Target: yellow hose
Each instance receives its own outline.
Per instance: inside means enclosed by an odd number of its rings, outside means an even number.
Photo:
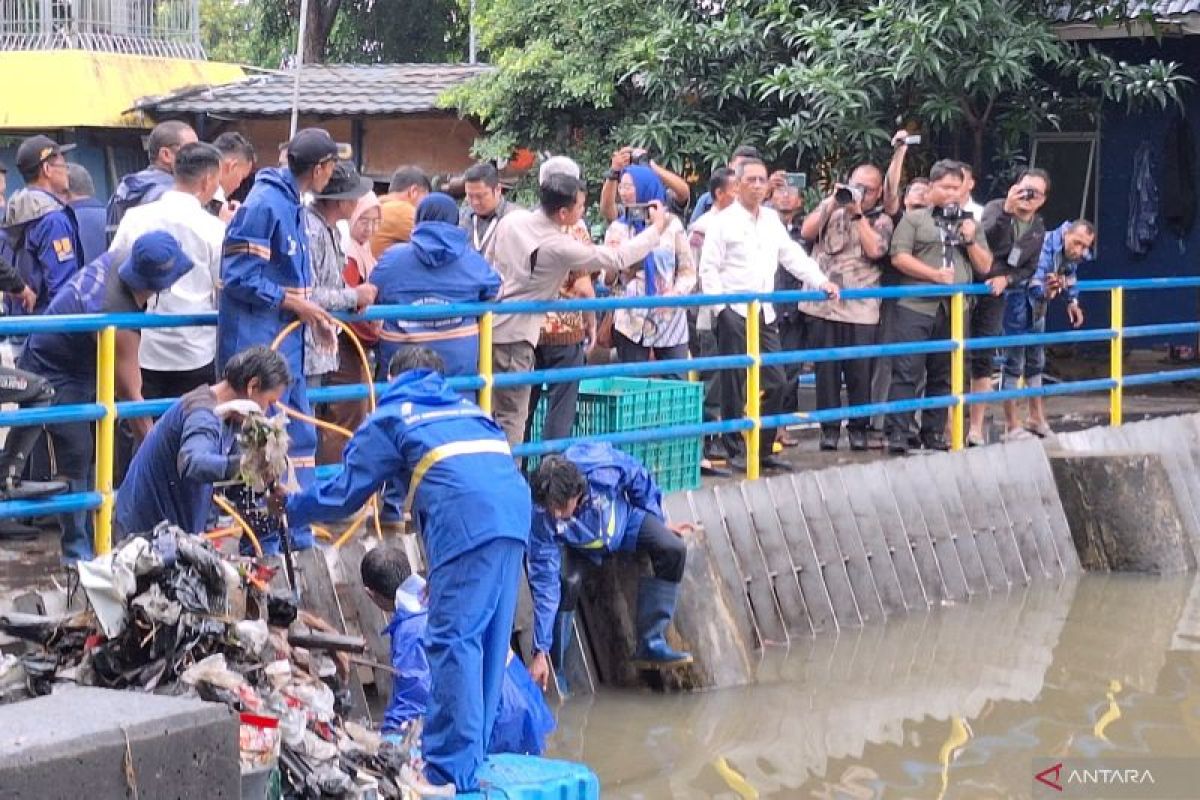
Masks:
[[[333,540],[333,547],[337,550],[351,538],[367,514],[371,513],[376,534],[381,541],[383,536],[378,495],[375,495],[352,521],[349,527],[336,537],[328,530],[313,525],[313,530],[326,539]],[[335,318],[331,320],[343,333],[347,334],[360,358],[368,389],[369,410],[373,412],[377,406],[376,394],[366,351],[352,327]],[[353,431],[324,420],[308,415],[277,402],[277,406],[286,416],[341,435],[348,439],[353,437]],[[284,327],[272,342],[271,349],[276,351],[288,336],[303,325],[299,320],[294,320]]]
[[[217,506],[230,515],[241,528],[244,534],[249,537],[257,557],[261,558],[265,555],[259,541],[252,529],[236,509],[221,496],[214,494],[212,499]]]

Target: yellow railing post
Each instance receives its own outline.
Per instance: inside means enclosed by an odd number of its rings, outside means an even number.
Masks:
[[[492,312],[486,312],[480,317],[479,328],[479,374],[484,383],[479,393],[479,406],[487,414],[492,414],[493,388],[493,325],[494,317]]]
[[[952,450],[961,450],[964,446],[964,406],[963,397],[965,386],[965,295],[960,290],[951,296],[950,312],[951,338],[956,346],[951,353],[951,391],[956,401],[951,408],[950,442]]]
[[[752,363],[748,366],[746,374],[746,415],[753,423],[753,428],[745,433],[746,447],[746,478],[752,480],[758,479],[760,473],[761,423],[761,370],[760,325],[761,303],[756,300],[749,303],[746,318],[746,341],[747,353]]]
[[[1116,384],[1110,391],[1110,425],[1119,426],[1123,421],[1123,331],[1124,287],[1112,288],[1110,296],[1111,310],[1111,328],[1116,333],[1110,344],[1110,377]]]
[[[93,550],[96,555],[107,553],[111,549],[112,539],[114,452],[116,421],[115,394],[116,328],[109,326],[100,330],[97,337],[97,401],[104,409],[104,415],[97,423],[96,450],[96,490],[101,496],[101,504],[95,513]]]

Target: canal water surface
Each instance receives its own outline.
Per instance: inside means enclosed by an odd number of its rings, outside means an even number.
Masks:
[[[760,664],[756,686],[684,696],[606,690],[562,705],[551,755],[585,762],[600,775],[604,799],[745,798],[1012,798],[1049,796],[1033,781],[1035,760],[1117,756],[1197,759],[1200,755],[1200,583],[1192,578],[1086,576],[1059,584],[1044,584],[855,630],[793,641],[790,651],[770,648]]]

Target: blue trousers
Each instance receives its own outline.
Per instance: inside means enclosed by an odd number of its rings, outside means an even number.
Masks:
[[[1004,335],[1036,334],[1045,332],[1047,303],[1032,296],[1024,289],[1006,291],[1003,330]],[[1045,367],[1045,348],[1041,345],[1007,347],[1003,350],[1005,359],[1000,388],[1004,390],[1017,388],[1019,381],[1023,378],[1027,387],[1038,387],[1042,386]]]
[[[314,482],[315,459],[317,440],[315,425],[289,417],[287,429],[290,438],[289,455],[300,489],[306,488]],[[281,403],[294,410],[311,417],[313,412],[307,397],[307,383],[303,372],[293,367],[293,380],[281,399]],[[296,549],[310,549],[314,543],[311,528],[307,525],[289,528],[292,547]],[[280,552],[281,545],[278,534],[273,533],[260,537],[260,543],[265,553],[276,554]]]
[[[483,760],[498,713],[525,549],[524,543],[513,539],[497,539],[457,557],[431,571],[428,582],[429,610],[426,648],[431,670],[432,688],[424,729],[423,753],[428,765],[429,779],[436,784],[453,783],[460,793],[478,790],[476,773]]]
[[[95,454],[92,422],[73,422],[47,426],[47,432],[53,451],[56,476],[68,482],[70,493],[93,491]],[[92,514],[89,510],[58,514],[61,531],[62,558],[66,561],[90,560],[93,556],[92,540],[93,534]],[[43,375],[56,391],[51,405],[61,406],[96,402],[96,387],[94,379],[83,379],[57,374]]]

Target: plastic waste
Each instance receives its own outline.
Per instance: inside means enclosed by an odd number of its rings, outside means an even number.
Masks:
[[[234,692],[245,682],[243,677],[229,669],[224,654],[215,654],[204,659],[185,670],[180,676],[180,681],[193,686],[204,683]]]
[[[239,644],[250,658],[257,660],[261,658],[267,646],[270,635],[267,623],[262,620],[244,620],[235,624],[236,637]]]
[[[160,587],[156,584],[152,584],[148,590],[135,598],[131,604],[135,609],[140,609],[148,619],[159,624],[173,626],[178,623],[181,612],[180,604],[167,598]]]

